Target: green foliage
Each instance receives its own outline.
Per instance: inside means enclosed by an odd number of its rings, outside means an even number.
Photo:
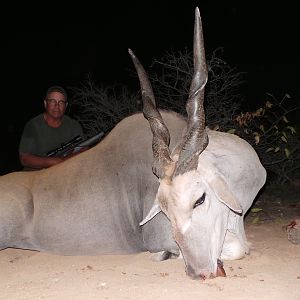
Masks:
[[[266,102],[264,106],[253,112],[249,112],[241,113],[234,118],[235,124],[234,132],[249,142],[255,149],[260,157],[262,163],[268,172],[269,177],[269,181],[279,184],[291,183],[296,174],[300,169],[300,138],[299,131],[290,119],[300,107],[295,104],[287,93],[280,102],[270,94],[268,95],[270,99]]]

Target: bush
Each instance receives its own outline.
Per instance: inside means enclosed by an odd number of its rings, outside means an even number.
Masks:
[[[270,93],[264,106],[252,112],[240,112],[245,99],[241,93],[241,86],[244,82],[243,74],[230,66],[218,56],[221,49],[216,49],[208,60],[209,80],[205,90],[205,101],[206,119],[208,126],[217,130],[234,133],[248,141],[255,149],[268,173],[268,182],[283,184],[287,182],[292,182],[300,168],[300,144],[299,131],[288,118],[300,108],[290,98],[288,94],[284,96],[282,100],[278,101]],[[72,107],[73,113],[82,125],[86,134],[90,136],[102,131],[106,132],[110,130],[123,118],[142,109],[140,92],[132,92],[125,86],[98,87],[89,77],[81,87],[73,88],[74,100]],[[189,89],[193,74],[193,60],[191,52],[169,52],[159,60],[154,60],[150,68],[149,77],[152,84],[158,108],[173,110],[182,114],[186,114],[185,105],[188,98]]]
[[[94,135],[101,131],[106,132],[110,131],[117,123],[125,117],[141,109],[141,100],[138,93],[135,94],[129,91],[125,86],[119,85],[104,87],[105,86],[98,87],[89,76],[81,86],[82,87],[75,87],[71,88],[73,95],[71,111],[73,116],[80,122],[84,130],[85,134],[89,137]]]
[[[139,92],[131,92],[127,86],[123,85],[107,86],[109,87],[99,86],[94,83],[89,75],[85,82],[79,87],[75,87],[71,88],[73,95],[73,101],[71,109],[71,113],[79,120],[87,134],[92,135],[99,131],[109,131],[122,119],[127,116],[142,109],[141,102],[141,97]],[[206,98],[205,102],[207,123],[213,128],[216,124],[220,130],[226,130],[232,128],[233,124],[233,116],[239,112],[244,99],[240,92],[240,87],[244,81],[242,72],[238,72],[219,57],[222,49],[216,49],[208,60],[209,77],[209,81],[206,87]],[[191,52],[186,51],[184,52],[168,52],[159,60],[154,59],[149,72],[149,78],[152,84],[158,107],[162,109],[173,110],[182,114],[186,115],[185,105],[188,98],[189,89],[193,74],[193,58]],[[133,76],[137,77],[136,72]]]
[[[215,127],[217,125],[220,130],[226,130],[232,127],[233,117],[239,112],[244,99],[240,91],[241,86],[244,82],[244,72],[239,72],[234,68],[229,65],[221,58],[222,54],[222,48],[217,48],[207,60],[208,70],[208,82],[205,88],[205,108],[207,124],[211,127]],[[192,52],[185,51],[183,52],[168,52],[159,60],[154,60],[151,67],[152,71],[148,74],[152,83],[157,102],[159,107],[174,110],[186,116],[185,104],[188,98],[189,90],[193,74],[193,57]]]
[[[288,118],[300,108],[294,103],[287,93],[280,102],[270,94],[268,94],[270,99],[266,101],[265,105],[253,112],[241,113],[234,118],[235,124],[235,128],[230,131],[240,136],[249,142],[255,149],[260,157],[262,163],[268,172],[269,178],[269,182],[278,184],[291,183],[297,175],[297,173],[300,169],[300,138],[299,131]]]

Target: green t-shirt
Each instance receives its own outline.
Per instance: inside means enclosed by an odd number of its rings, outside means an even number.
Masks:
[[[75,120],[64,114],[61,126],[57,128],[50,127],[45,120],[43,113],[42,113],[27,122],[24,128],[20,142],[19,147],[19,153],[29,153],[35,155],[42,156],[46,156],[46,153],[58,147],[74,138],[79,135],[84,138],[83,130],[80,124]]]

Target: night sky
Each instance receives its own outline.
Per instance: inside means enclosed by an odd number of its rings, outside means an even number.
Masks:
[[[8,15],[8,21],[2,22],[1,65],[2,72],[1,133],[0,173],[2,174],[19,169],[17,148],[24,124],[30,118],[43,111],[43,99],[46,88],[57,83],[67,88],[77,86],[90,74],[96,83],[110,85],[117,83],[131,84],[128,71],[134,69],[127,51],[131,47],[147,69],[154,58],[159,58],[168,50],[192,49],[192,41],[195,6],[199,7],[202,18],[206,51],[207,55],[220,46],[224,51],[223,59],[243,72],[247,72],[246,98],[255,106],[256,102],[265,100],[265,93],[269,92],[279,99],[287,92],[299,103],[298,75],[300,66],[299,31],[299,16],[296,16],[296,4],[290,4],[269,2],[269,6],[261,6],[250,0],[246,4],[242,1],[181,1],[181,4],[173,1],[130,1],[118,3],[111,1],[109,6],[98,3],[96,8],[83,3],[76,10],[43,4],[39,7],[28,7],[9,8],[1,13]]]

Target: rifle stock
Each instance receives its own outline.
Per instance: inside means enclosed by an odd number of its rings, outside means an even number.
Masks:
[[[98,142],[100,141],[104,134],[104,132],[101,132],[85,140],[80,136],[77,136],[68,142],[63,144],[60,146],[46,153],[47,156],[50,157],[57,156],[61,157],[65,157],[70,154],[78,152],[83,148],[92,146]]]

